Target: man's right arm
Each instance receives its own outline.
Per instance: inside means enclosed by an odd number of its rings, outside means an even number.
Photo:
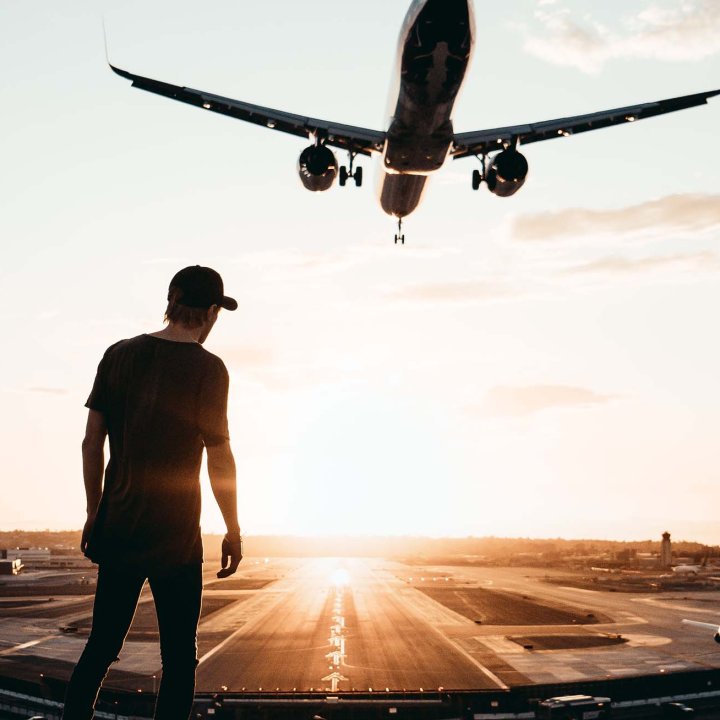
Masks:
[[[242,557],[242,546],[237,511],[236,466],[229,441],[225,441],[220,443],[207,446],[207,460],[208,472],[213,493],[225,521],[227,533],[223,542],[222,555],[222,568],[217,577],[227,577],[235,572]]]
[[[102,493],[102,484],[104,469],[104,445],[107,432],[107,428],[104,416],[100,411],[89,409],[85,434],[82,445],[83,473],[87,505],[86,504],[87,518],[83,530],[81,542],[81,549],[84,553],[87,549],[88,540],[97,516],[97,512]]]

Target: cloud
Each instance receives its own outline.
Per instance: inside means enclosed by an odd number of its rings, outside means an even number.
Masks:
[[[700,252],[696,253],[679,254],[653,257],[632,258],[616,255],[608,256],[597,260],[568,268],[564,270],[563,274],[571,275],[594,274],[631,274],[654,271],[660,269],[716,270],[720,265],[720,261],[716,255],[710,252]]]
[[[486,394],[480,407],[481,413],[493,416],[508,417],[517,417],[530,415],[544,410],[561,408],[582,407],[601,404],[612,400],[613,396],[601,395],[585,388],[561,385],[534,385],[521,387],[497,386],[490,389]]]
[[[486,302],[503,298],[512,294],[510,289],[496,282],[484,281],[468,281],[464,282],[444,283],[431,283],[412,286],[388,293],[387,296],[396,301],[427,303],[449,302],[462,303]]]
[[[677,194],[622,208],[599,210],[576,208],[518,216],[514,222],[513,235],[516,239],[526,241],[547,240],[596,234],[606,235],[684,232],[695,232],[720,227],[720,194]]]
[[[575,67],[586,73],[598,73],[607,61],[624,58],[636,58],[669,61],[696,61],[720,52],[720,34],[717,30],[720,20],[720,4],[715,0],[699,0],[683,2],[673,9],[663,9],[650,4],[644,11],[623,17],[620,28],[612,29],[590,17],[585,17],[582,23],[575,19],[569,8],[544,0],[540,0],[535,16],[541,27],[541,34],[531,34],[527,29],[524,48],[528,53],[554,64]]]
[[[66,395],[68,392],[68,390],[64,388],[57,388],[49,387],[35,386],[26,388],[27,393],[28,392],[55,395]]]

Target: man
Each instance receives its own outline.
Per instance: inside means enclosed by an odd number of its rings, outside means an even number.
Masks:
[[[147,578],[154,597],[158,620],[163,671],[154,715],[157,720],[187,720],[192,708],[197,660],[197,626],[201,607],[202,557],[199,475],[204,447],[212,490],[228,529],[222,544],[221,578],[234,574],[242,557],[242,544],[237,514],[235,461],[230,447],[227,420],[228,372],[221,360],[201,347],[217,320],[220,309],[235,310],[238,302],[225,295],[221,275],[209,268],[194,265],[178,272],[171,280],[165,317],[167,324],[161,331],[121,341],[109,347],[99,365],[95,382],[86,405],[89,410],[82,452],[88,516],[82,533],[81,550],[99,566],[91,635],[68,685],[63,720],[84,720],[92,718],[98,691],[111,663],[116,660],[130,626],[143,584]],[[110,458],[103,477],[105,435],[109,436]]]

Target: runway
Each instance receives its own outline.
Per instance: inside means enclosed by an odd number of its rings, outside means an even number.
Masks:
[[[416,597],[417,591],[405,588],[401,582],[385,571],[373,569],[369,563],[358,560],[315,559],[304,563],[274,585],[266,607],[238,630],[219,651],[202,657],[198,674],[198,688],[218,688],[224,685],[230,690],[320,689],[332,684],[332,680],[323,679],[338,673],[337,689],[435,689],[441,686],[460,688],[505,688],[504,683],[472,656],[439,631]]]
[[[623,677],[720,667],[720,647],[713,641],[711,632],[681,625],[682,618],[720,622],[717,591],[648,594],[596,592],[567,585],[546,583],[543,569],[466,567],[416,567],[381,559],[335,558],[285,559],[246,559],[235,577],[218,583],[210,562],[205,569],[205,611],[199,626],[198,691],[391,691],[499,689],[521,685]],[[67,599],[21,608],[14,599],[0,616],[0,673],[30,678],[39,672],[66,679],[85,644],[89,609],[86,599]],[[153,609],[148,603],[136,614],[136,625],[107,681],[112,686],[153,691],[161,671],[158,645],[148,621]],[[80,626],[76,635],[59,631],[70,622]]]

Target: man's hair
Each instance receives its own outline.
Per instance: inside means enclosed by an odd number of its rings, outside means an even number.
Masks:
[[[165,322],[171,322],[180,324],[190,329],[194,329],[202,326],[207,317],[207,308],[192,308],[181,304],[177,301],[182,291],[175,287],[171,287],[168,298],[168,303],[164,317]]]

